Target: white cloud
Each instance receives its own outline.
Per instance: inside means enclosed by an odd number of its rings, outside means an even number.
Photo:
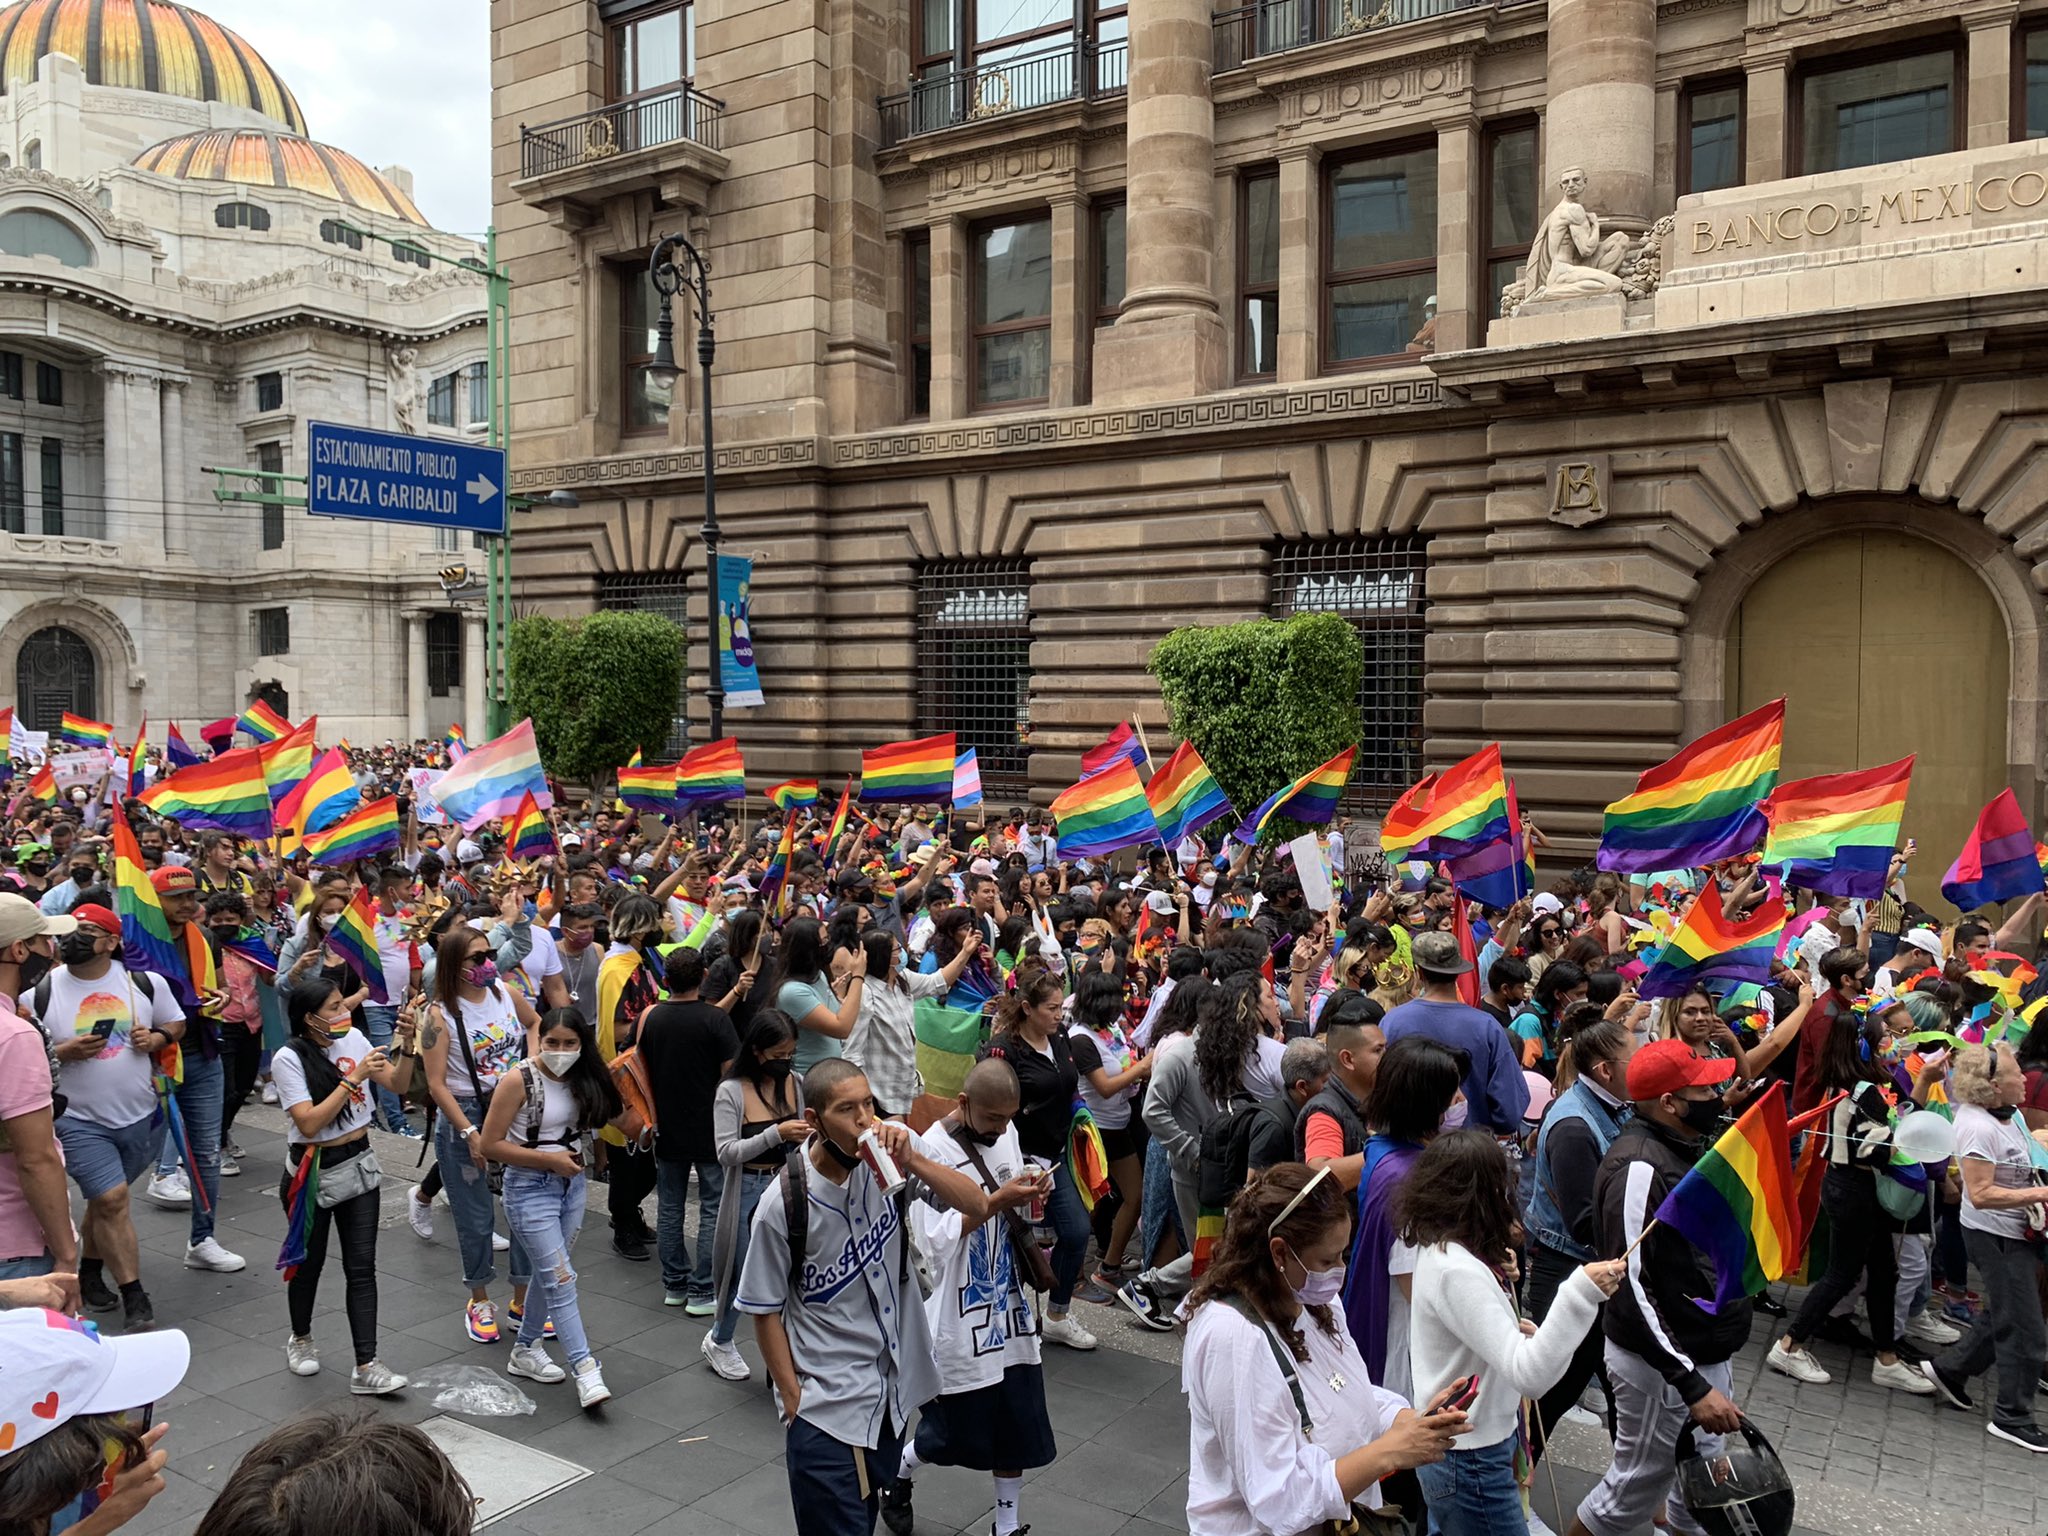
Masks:
[[[271,65],[298,98],[311,137],[348,151],[374,167],[402,164],[414,173],[416,202],[436,228],[480,236],[490,219],[490,77],[488,0],[353,0],[344,7],[317,5],[308,0],[196,0],[197,8],[243,36]]]

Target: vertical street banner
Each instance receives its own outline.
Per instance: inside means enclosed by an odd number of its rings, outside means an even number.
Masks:
[[[751,558],[718,556],[718,649],[725,704],[729,707],[759,707],[764,701],[755,662],[750,614]]]

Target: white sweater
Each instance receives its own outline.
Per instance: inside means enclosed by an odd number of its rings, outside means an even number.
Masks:
[[[1533,1336],[1522,1335],[1511,1300],[1492,1271],[1465,1247],[1450,1243],[1422,1249],[1413,1278],[1410,1349],[1415,1404],[1424,1406],[1453,1381],[1476,1371],[1480,1376],[1479,1395],[1468,1411],[1470,1429],[1455,1442],[1464,1451],[1494,1446],[1514,1433],[1519,1399],[1539,1397],[1560,1379],[1604,1300],[1597,1286],[1578,1270],[1559,1289],[1549,1314]]]

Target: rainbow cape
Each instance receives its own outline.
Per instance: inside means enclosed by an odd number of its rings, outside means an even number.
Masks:
[[[1160,833],[1135,767],[1128,761],[1119,761],[1095,776],[1082,780],[1062,792],[1051,804],[1059,858],[1094,857],[1160,839]]]
[[[819,798],[819,785],[816,779],[793,779],[773,785],[765,793],[767,800],[778,810],[785,812],[804,809],[815,806]]]
[[[529,795],[523,797],[520,807],[506,823],[506,853],[514,860],[526,860],[554,854],[557,849],[556,839],[545,814]]]
[[[957,759],[956,734],[948,731],[939,735],[862,750],[860,799],[867,802],[950,802]]]
[[[324,829],[305,835],[302,845],[313,860],[324,866],[338,866],[397,849],[402,843],[396,796],[388,796],[367,804]]]
[[[248,734],[260,744],[266,744],[279,740],[291,731],[290,723],[261,698],[255,700],[233,721],[233,729]]]
[[[1654,1216],[1706,1253],[1716,1269],[1716,1294],[1711,1302],[1695,1297],[1696,1305],[1715,1313],[1758,1292],[1797,1268],[1804,1245],[1799,1198],[1795,1184],[1782,1081],[1769,1088],[1671,1189]]]
[[[2043,869],[2035,855],[2033,837],[2012,790],[2008,787],[1984,807],[1964,846],[1942,882],[1943,897],[1966,913],[1988,904],[2027,897],[2043,890]]]
[[[1871,769],[1798,780],[1779,785],[1761,807],[1769,827],[1761,862],[1767,867],[1783,867],[1785,884],[1853,898],[1874,899],[1881,897],[1901,825],[1915,757]]]
[[[1074,1105],[1067,1148],[1069,1169],[1085,1209],[1092,1213],[1097,1203],[1110,1193],[1111,1183],[1106,1147],[1097,1124],[1084,1102],[1077,1098]]]
[[[373,1003],[382,1005],[390,1002],[376,936],[377,909],[375,900],[367,887],[358,887],[353,898],[327,935],[326,944],[346,962],[362,981]]]
[[[1210,769],[1190,740],[1179,744],[1145,789],[1162,842],[1171,849],[1187,836],[1223,816],[1236,814],[1233,807]]]
[[[688,807],[736,800],[744,797],[744,766],[742,754],[735,739],[727,736],[686,753],[677,766],[673,799],[678,806]]]
[[[1142,743],[1129,721],[1121,721],[1105,741],[1083,753],[1080,765],[1080,778],[1084,780],[1104,772],[1119,762],[1128,762],[1135,768],[1146,767],[1149,760]]]
[[[166,761],[170,771],[198,764],[204,760],[201,755],[189,746],[173,722],[167,728]]]
[[[1382,819],[1381,845],[1387,859],[1394,863],[1412,858],[1439,860],[1458,858],[1510,838],[1506,783],[1497,742],[1437,775],[1429,775],[1398,798]]]
[[[55,737],[58,742],[84,748],[103,747],[112,748],[112,727],[110,723],[92,720],[66,711],[62,713]]]
[[[304,1153],[284,1197],[288,1221],[275,1266],[288,1284],[307,1257],[307,1242],[317,1204],[319,1178],[320,1148],[311,1145]]]
[[[1708,733],[1665,762],[1641,774],[1634,792],[1607,806],[1597,860],[1598,868],[1630,874],[1705,865],[1753,849],[1768,826],[1759,804],[1777,785],[1783,734],[1784,700],[1779,699]]]
[[[1247,817],[1232,834],[1240,843],[1253,844],[1276,817],[1288,817],[1305,824],[1328,824],[1332,819],[1359,750],[1355,744],[1271,795]]]
[[[491,821],[517,812],[522,796],[529,795],[543,809],[552,808],[553,800],[540,762],[531,719],[524,719],[507,733],[471,750],[443,774],[433,793],[446,815],[471,832]]]
[[[676,775],[679,764],[651,765],[629,763],[618,771],[618,798],[627,807],[659,814],[667,814],[674,810],[676,802]]]
[[[1661,948],[1648,957],[1648,968],[1637,987],[1642,998],[1679,997],[1693,984],[1708,983],[1768,983],[1771,963],[1787,915],[1783,899],[1768,899],[1750,916],[1736,923],[1725,918],[1717,890],[1710,885],[1707,892],[1692,904]]]
[[[199,1006],[184,952],[173,933],[157,893],[150,880],[128,817],[117,809],[112,819],[115,908],[122,925],[123,963],[128,969],[152,972],[165,978],[188,1014]]]
[[[257,748],[246,748],[228,752],[206,762],[192,765],[150,787],[139,797],[143,805],[157,815],[177,820],[186,830],[217,830],[254,838],[269,838],[273,831],[272,806]]]

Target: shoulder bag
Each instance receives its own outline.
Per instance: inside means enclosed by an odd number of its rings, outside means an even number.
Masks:
[[[1011,1247],[1013,1260],[1020,1276],[1036,1291],[1049,1292],[1056,1283],[1049,1258],[1034,1237],[1030,1226],[1013,1208],[1005,1207],[999,1212]],[[968,1158],[985,1189],[992,1193],[1000,1187],[985,1163],[980,1151],[965,1133],[965,1127],[957,1124],[949,1128],[952,1136]]]

